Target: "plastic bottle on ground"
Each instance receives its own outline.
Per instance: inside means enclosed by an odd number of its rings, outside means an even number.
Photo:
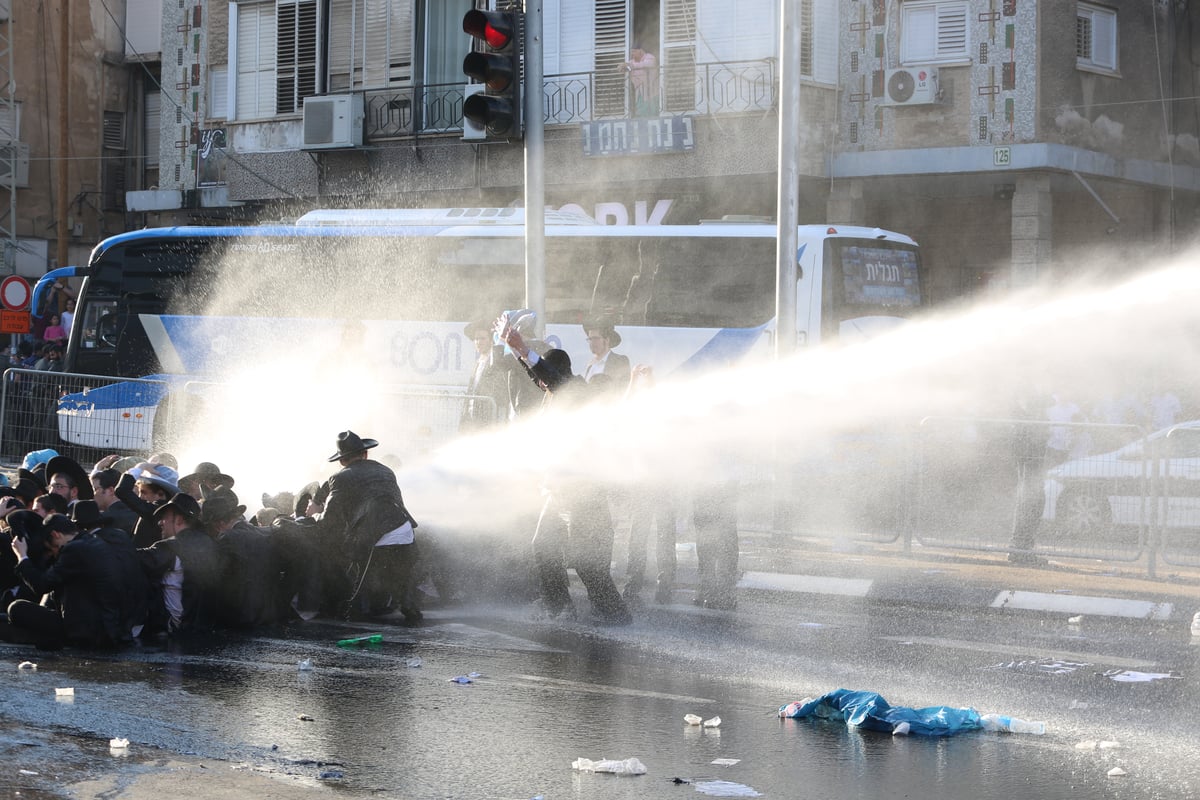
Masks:
[[[987,714],[981,716],[981,724],[985,730],[997,732],[1022,733],[1037,735],[1044,735],[1046,728],[1045,721],[1028,721],[1008,716],[993,714]]]
[[[380,644],[383,640],[382,634],[373,634],[371,635],[340,640],[336,643],[338,647],[352,647],[361,646],[369,644]]]

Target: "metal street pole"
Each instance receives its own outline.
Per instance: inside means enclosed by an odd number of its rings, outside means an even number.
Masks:
[[[781,76],[778,142],[777,265],[775,355],[779,360],[795,352],[797,337],[796,312],[796,297],[799,202],[799,154],[801,50],[800,0],[781,0],[780,54]]]
[[[544,335],[546,280],[545,249],[545,219],[543,45],[543,21],[541,0],[526,0],[524,61],[525,173],[526,297],[526,307],[536,312],[536,335],[540,339]]]
[[[58,118],[59,134],[57,188],[57,196],[56,200],[58,237],[56,253],[58,267],[67,266],[69,259],[69,249],[68,210],[69,206],[68,189],[69,148],[68,137],[69,130],[70,74],[70,17],[71,5],[70,0],[60,0],[60,10],[59,73],[60,77]]]

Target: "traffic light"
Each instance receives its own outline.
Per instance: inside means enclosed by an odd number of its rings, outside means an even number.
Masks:
[[[483,84],[483,90],[465,97],[463,106],[464,122],[464,138],[469,138],[469,123],[473,123],[492,137],[505,138],[519,136],[521,131],[520,74],[521,49],[520,40],[520,12],[470,10],[463,17],[463,30],[471,36],[476,43],[473,52],[467,54],[462,65],[465,75]]]

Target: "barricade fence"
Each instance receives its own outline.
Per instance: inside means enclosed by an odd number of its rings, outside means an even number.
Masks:
[[[9,464],[19,463],[29,451],[52,448],[87,465],[110,453],[149,455],[155,451],[172,450],[199,423],[213,399],[227,388],[224,384],[173,376],[134,379],[22,369],[8,369],[0,387],[0,459]],[[403,441],[408,452],[417,452],[438,446],[458,434],[461,427],[489,425],[499,418],[494,398],[466,395],[461,391],[392,386],[370,398],[369,414],[385,420],[395,441]]]

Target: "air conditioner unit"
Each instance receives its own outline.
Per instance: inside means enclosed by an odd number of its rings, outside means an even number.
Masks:
[[[362,94],[308,97],[303,100],[303,149],[327,149],[361,147],[363,139],[364,107]]]
[[[29,170],[30,148],[28,143],[15,142],[0,144],[0,186],[7,187],[14,185],[18,188],[27,188],[29,184]]]
[[[884,103],[892,106],[932,104],[938,101],[938,70],[933,67],[909,67],[898,69],[890,69],[885,72]]]

